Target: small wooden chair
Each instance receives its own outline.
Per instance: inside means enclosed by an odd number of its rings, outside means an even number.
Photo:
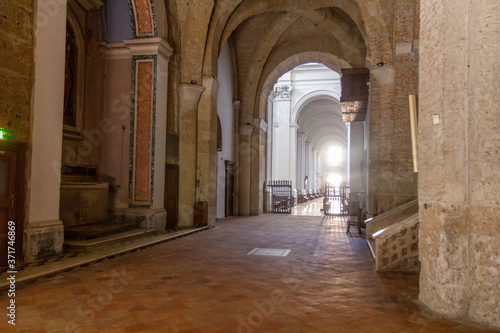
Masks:
[[[351,225],[356,226],[357,226],[358,230],[360,236],[362,236],[361,228],[362,208],[360,207],[358,207],[357,216],[349,216],[347,220],[347,227],[346,234],[349,234]]]

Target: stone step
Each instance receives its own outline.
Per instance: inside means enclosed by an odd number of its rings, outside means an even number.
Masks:
[[[66,239],[64,242],[64,249],[74,249],[87,250],[99,247],[113,243],[117,242],[121,242],[132,239],[136,238],[141,237],[151,232],[143,229],[135,229],[110,235],[102,237],[95,238],[82,240],[76,240]]]
[[[367,237],[366,241],[371,253],[374,259],[376,258],[375,251],[375,240],[371,238],[369,240]]]
[[[94,238],[99,238],[132,230],[137,228],[136,223],[114,223],[107,221],[106,222],[96,223],[91,224],[66,227],[64,231],[64,235],[65,239],[72,240],[86,240]]]

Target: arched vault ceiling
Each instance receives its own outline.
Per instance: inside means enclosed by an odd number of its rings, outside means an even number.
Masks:
[[[257,1],[219,0],[213,13],[207,40],[204,68],[205,74],[216,73],[216,67],[218,55],[222,46],[230,36],[242,22],[253,16],[261,14],[268,11],[288,11],[292,9],[288,1]],[[299,1],[299,5],[301,4],[303,9],[307,8],[314,10],[323,7],[336,7],[341,9],[356,22],[356,24],[360,29],[362,34],[365,34],[362,22],[361,12],[358,6],[352,0],[335,0],[333,1],[318,1],[313,5],[306,6]],[[296,4],[293,8],[297,7]]]
[[[304,133],[310,143],[318,149],[323,149],[325,144],[335,142],[343,146],[347,145],[347,129],[342,119],[339,101],[335,101],[330,98],[318,98],[304,105],[301,109],[297,119],[297,123],[299,127],[299,132]]]
[[[259,118],[261,92],[260,88],[275,68],[285,60],[298,54],[312,53],[330,54],[342,62],[342,67],[364,67],[367,50],[364,39],[357,25],[342,10],[333,8],[317,7],[325,4],[320,1],[313,1],[315,6],[311,7],[298,2],[293,4],[289,11],[278,11],[276,6],[264,5],[260,2],[253,4],[258,8],[265,9],[238,24],[232,34],[235,44],[238,68],[238,89],[241,102],[241,108],[249,119],[241,119],[247,123],[253,118]],[[307,61],[321,61],[316,58],[312,58]]]
[[[329,53],[317,52],[311,51],[296,54],[285,59],[274,68],[266,67],[266,71],[263,75],[266,79],[260,81],[256,96],[257,102],[256,101],[258,107],[255,111],[255,118],[265,118],[264,113],[267,101],[267,97],[273,86],[282,75],[297,66],[310,62],[318,62],[323,64],[327,67],[339,73],[341,68],[348,68],[351,66],[343,60]]]
[[[204,74],[215,74],[218,55],[222,46],[233,32],[247,19],[268,12],[294,12],[301,13],[316,23],[329,30],[336,31],[330,27],[332,20],[324,13],[333,9],[344,23],[340,30],[346,31],[346,23],[357,30],[366,46],[368,55],[372,53],[371,46],[376,48],[382,43],[385,47],[390,45],[389,37],[392,30],[394,0],[313,0],[309,1],[299,0],[275,0],[271,1],[253,0],[220,0],[215,2],[215,6],[207,35],[207,40],[205,52]],[[371,42],[372,38],[376,42]]]
[[[180,37],[181,41],[180,43],[182,60],[181,67],[181,82],[188,83],[195,81],[201,84],[205,51],[205,47],[207,40],[207,35],[212,16],[213,7],[214,5],[213,1],[195,1],[175,0],[178,20],[180,29],[182,33]]]
[[[361,40],[366,54],[370,55],[372,63],[380,61],[391,63],[392,53],[384,51],[390,49],[393,26],[395,0],[274,0],[270,1],[254,0],[234,0],[200,1],[173,0],[168,3],[175,3],[175,11],[181,33],[180,40],[180,51],[183,60],[181,64],[181,82],[201,81],[202,74],[215,75],[218,55],[223,44],[239,27],[245,20],[270,12],[279,12],[307,18],[312,22],[326,31],[342,45],[353,30],[361,37],[354,39],[354,44],[358,44]],[[358,52],[349,47],[345,47],[351,52]]]

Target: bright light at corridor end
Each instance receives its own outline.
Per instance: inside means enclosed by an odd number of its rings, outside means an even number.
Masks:
[[[327,178],[327,183],[332,186],[337,187],[339,187],[342,182],[342,176],[338,174],[330,174]]]
[[[329,166],[340,166],[342,162],[343,159],[342,154],[342,148],[338,146],[332,146],[326,150],[326,160]]]

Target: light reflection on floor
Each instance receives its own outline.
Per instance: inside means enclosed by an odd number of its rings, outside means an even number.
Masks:
[[[303,203],[301,203],[292,208],[292,215],[305,216],[320,216],[324,215],[321,209],[323,209],[323,198],[319,198]]]

